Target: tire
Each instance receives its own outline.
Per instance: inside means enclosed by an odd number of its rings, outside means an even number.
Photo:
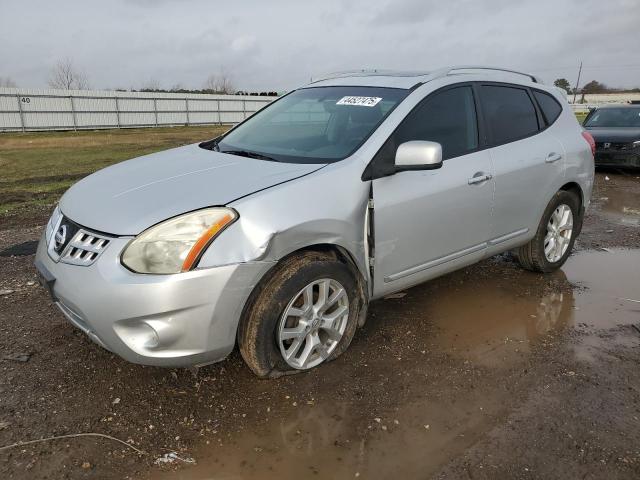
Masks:
[[[576,238],[580,230],[582,222],[582,211],[579,198],[573,193],[562,190],[556,193],[547,206],[542,217],[534,238],[528,243],[516,249],[516,255],[521,266],[528,270],[545,273],[554,271],[561,267],[570,255]],[[552,222],[557,223],[557,213],[565,207],[569,207],[572,219],[570,232],[567,236],[566,231],[561,229],[561,233],[554,238],[568,238],[568,243],[565,239],[560,241],[566,242],[566,248],[561,251],[556,251],[555,255],[545,253],[545,246],[549,246],[547,235],[554,237],[552,229],[549,225],[553,215],[556,214]],[[552,237],[553,245],[558,245],[557,241]]]
[[[288,257],[280,262],[255,289],[246,306],[238,331],[238,342],[241,353],[247,365],[259,378],[273,378],[306,370],[335,359],[347,349],[356,331],[361,303],[355,278],[348,266],[331,253],[308,251]],[[282,340],[286,333],[290,334],[296,329],[307,329],[310,336],[300,340],[300,359],[295,356],[286,361],[284,353],[294,350],[294,342],[298,341],[298,337],[291,340]],[[320,288],[324,288],[331,294],[325,306],[329,304],[332,297],[339,299],[327,309],[328,313],[316,312],[316,305],[320,305]],[[307,341],[311,347],[317,341],[324,342],[309,354],[305,366],[301,363],[307,347]],[[329,322],[330,315],[338,315],[331,328],[325,330],[321,325]],[[284,316],[285,312],[307,312],[303,315]],[[313,302],[308,302],[305,291],[313,297]],[[341,313],[347,304],[348,313]]]

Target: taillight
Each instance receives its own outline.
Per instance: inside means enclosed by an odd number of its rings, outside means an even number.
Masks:
[[[596,146],[595,141],[593,137],[590,133],[586,131],[582,131],[582,135],[583,137],[587,142],[591,148],[592,155],[595,156],[596,148]]]

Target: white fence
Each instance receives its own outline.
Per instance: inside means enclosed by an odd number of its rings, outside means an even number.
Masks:
[[[600,105],[612,103],[627,103],[632,102],[636,103],[640,102],[640,93],[630,92],[626,93],[591,94],[578,94],[576,97],[576,103],[571,103],[574,112],[580,112],[584,113]],[[573,100],[574,96],[572,94],[567,97],[570,102]],[[585,103],[580,103],[582,101]]]
[[[0,88],[0,132],[15,131],[68,130],[192,125],[231,124],[238,123],[272,101],[275,97],[253,96],[161,93],[102,91],[75,91],[35,89]]]
[[[191,125],[235,124],[271,102],[276,97],[224,95],[157,93],[135,92],[99,91],[0,88],[0,132],[17,131],[68,130]],[[587,94],[584,99],[585,103],[570,104],[575,112],[586,112],[591,107],[605,103],[623,103],[640,100],[640,93],[619,94]],[[572,100],[574,96],[568,95],[568,101]]]

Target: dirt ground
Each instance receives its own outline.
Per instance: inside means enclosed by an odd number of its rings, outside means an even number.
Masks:
[[[36,282],[31,251],[44,223],[49,211],[31,216],[21,228],[14,221],[0,227],[0,479],[218,479],[269,478],[604,479],[640,479],[640,173],[599,172],[590,210],[574,254],[560,272],[542,276],[521,270],[509,255],[502,255],[372,304],[368,323],[358,332],[350,349],[335,362],[304,374],[263,381],[252,376],[235,351],[228,360],[196,371],[153,368],[129,364],[97,346],[66,322]],[[93,432],[119,439],[144,453],[106,437],[71,437],[4,449],[6,445],[49,437]]]

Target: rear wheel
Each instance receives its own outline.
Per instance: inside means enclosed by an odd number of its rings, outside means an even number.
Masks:
[[[581,216],[580,202],[576,195],[567,191],[558,191],[546,208],[539,225],[535,236],[530,242],[517,250],[517,256],[520,264],[526,269],[541,272],[551,272],[562,266],[571,253],[581,222]]]
[[[332,253],[314,252],[304,252],[282,261],[252,295],[239,328],[238,339],[241,353],[247,364],[255,374],[261,377],[275,377],[285,374],[310,369],[335,358],[347,349],[355,333],[360,305],[356,283],[348,266],[341,262]]]

